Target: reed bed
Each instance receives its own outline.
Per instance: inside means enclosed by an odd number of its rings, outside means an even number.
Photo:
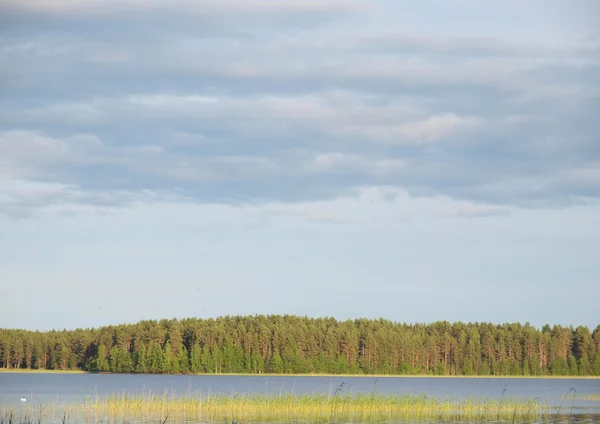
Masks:
[[[547,421],[551,416],[551,408],[538,402],[519,399],[469,399],[462,401],[442,400],[425,396],[390,396],[370,394],[302,395],[291,395],[270,396],[253,394],[229,396],[225,395],[202,395],[178,397],[173,395],[156,395],[152,394],[124,395],[88,398],[77,404],[50,404],[26,411],[27,417],[32,417],[30,422],[44,422],[43,417],[54,417],[55,422],[118,423],[141,422],[194,422],[198,423],[217,422],[238,423],[267,422],[346,422],[433,421],[458,421],[469,422],[490,420],[511,422],[516,419],[520,422]],[[10,424],[9,420],[0,418],[0,424]],[[8,416],[5,410],[2,416]]]
[[[600,401],[600,393],[590,393],[586,394],[579,394],[575,395],[575,399],[577,400],[594,401]]]

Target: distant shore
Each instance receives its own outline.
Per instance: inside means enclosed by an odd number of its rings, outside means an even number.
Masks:
[[[283,377],[311,377],[360,378],[429,378],[438,379],[442,378],[463,379],[600,379],[600,376],[516,376],[495,376],[491,375],[485,376],[443,375],[388,375],[366,374],[319,374],[315,373],[301,374],[290,374],[262,373],[258,374],[242,373],[222,373],[174,374],[131,373],[130,375],[177,375],[200,376],[242,376]],[[1,368],[0,373],[29,373],[52,374],[112,374],[119,375],[119,373],[114,373],[106,372],[98,373],[79,370],[60,370],[38,369],[9,369]]]
[[[88,374],[89,372],[81,370],[62,370],[40,369],[16,369],[12,368],[8,369],[4,368],[0,368],[0,373],[28,373],[51,374]]]

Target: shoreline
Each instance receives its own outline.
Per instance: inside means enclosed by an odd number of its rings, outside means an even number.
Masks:
[[[89,372],[81,370],[61,370],[39,369],[16,369],[12,368],[8,369],[4,368],[0,368],[0,373],[13,373],[36,374],[90,374]]]
[[[251,377],[313,377],[358,378],[404,378],[455,379],[554,379],[593,380],[600,379],[600,376],[526,376],[522,375],[510,376],[483,376],[477,375],[473,376],[453,375],[395,375],[363,374],[319,374],[315,373],[299,374],[279,374],[263,373],[259,374],[245,373],[221,373],[217,374],[213,373],[162,374],[148,373],[122,373],[100,372],[91,372],[80,370],[60,370],[38,369],[12,369],[0,368],[0,373],[29,374],[88,374],[121,375],[169,375],[192,376],[211,376],[216,377],[220,376],[233,377],[237,376],[242,377],[246,376]]]

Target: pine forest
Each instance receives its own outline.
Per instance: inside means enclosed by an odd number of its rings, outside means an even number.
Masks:
[[[571,327],[545,325],[541,330],[528,324],[508,323],[500,325],[488,323],[437,322],[429,324],[408,324],[379,319],[361,319],[342,321],[331,318],[315,318],[273,315],[269,316],[228,316],[215,319],[173,319],[87,329],[40,332],[0,328],[0,368],[19,369],[81,370],[91,372],[138,373],[242,373],[410,375],[527,376],[600,375],[600,324],[592,331],[585,326]]]

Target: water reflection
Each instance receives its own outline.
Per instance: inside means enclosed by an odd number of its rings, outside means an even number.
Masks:
[[[288,424],[306,424],[310,423],[325,424],[343,423],[348,424],[407,424],[412,423],[427,424],[450,423],[454,424],[485,423],[505,424],[511,423],[553,424],[588,423],[600,423],[600,417],[596,414],[579,414],[552,416],[539,419],[498,419],[494,418],[468,419],[458,419],[454,417],[444,417],[426,418],[422,417],[396,418],[366,419],[359,417],[326,417],[314,419],[301,419],[293,417],[268,417],[241,419],[234,416],[211,417],[209,418],[165,416],[144,417],[129,416],[121,417],[114,417],[87,415],[81,415],[69,413],[59,413],[52,415],[45,412],[40,415],[12,415],[8,414],[0,417],[0,424],[120,424],[267,424],[283,423]]]
[[[328,423],[429,423],[450,422],[457,423],[478,422],[513,423],[512,409],[500,416],[489,415],[485,417],[436,414],[404,416],[385,415],[373,416],[366,413],[343,414],[303,415],[291,411],[275,417],[269,416],[267,411],[261,414],[242,414],[234,409],[225,415],[176,414],[165,409],[156,413],[123,410],[98,413],[94,409],[76,410],[72,405],[91,399],[119,395],[138,396],[142,393],[168,396],[172,398],[201,397],[217,394],[228,396],[284,396],[288,394],[332,396],[337,393],[344,396],[358,396],[372,393],[383,396],[426,396],[446,401],[464,402],[474,397],[506,402],[516,399],[526,401],[533,399],[549,407],[547,415],[529,417],[522,413],[514,417],[514,422],[549,423],[600,423],[600,381],[592,379],[499,379],[403,378],[399,377],[383,378],[336,376],[293,377],[269,376],[227,376],[56,374],[16,374],[0,374],[0,424],[35,423],[39,420],[42,424],[67,423],[117,423],[121,424],[176,423],[232,423],[236,421],[241,424],[285,422],[290,423],[319,422]],[[576,394],[568,390],[576,387]],[[560,415],[555,415],[561,404]]]

